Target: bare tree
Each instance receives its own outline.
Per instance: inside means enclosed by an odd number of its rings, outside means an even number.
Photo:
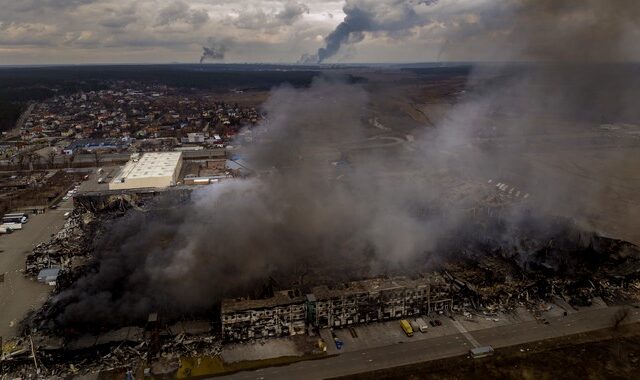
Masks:
[[[19,154],[18,157],[18,164],[21,171],[22,169],[23,171],[25,164],[27,158],[25,154]]]
[[[29,167],[29,171],[33,171],[34,170],[33,165],[34,163],[39,164],[40,162],[41,156],[35,153],[32,152],[27,154],[27,160]]]
[[[50,150],[48,154],[48,160],[49,168],[53,168],[57,154],[55,150]]]

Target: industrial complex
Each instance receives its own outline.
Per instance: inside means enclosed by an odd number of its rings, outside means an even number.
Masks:
[[[437,359],[477,363],[503,359],[505,346],[521,357],[533,357],[516,345],[560,338],[565,346],[571,334],[625,335],[640,322],[640,231],[631,221],[640,219],[640,182],[635,180],[640,159],[640,122],[598,113],[596,121],[549,112],[547,98],[529,117],[531,130],[513,131],[527,105],[458,108],[487,94],[508,95],[512,76],[446,66],[416,68],[324,68],[348,76],[342,80],[286,68],[214,74],[186,67],[152,82],[139,81],[145,70],[134,70],[127,79],[76,82],[25,105],[17,125],[0,138],[0,209],[4,214],[0,238],[0,379],[67,378],[203,378],[221,376],[237,379],[328,379]],[[557,90],[558,77],[530,87],[546,94]],[[624,368],[640,369],[637,356],[628,356]],[[290,87],[281,80],[264,80],[282,75],[296,80]],[[183,73],[204,75],[180,85]],[[205,78],[215,79],[215,88],[200,88]],[[515,90],[514,101],[531,97]]]
[[[331,288],[327,286],[314,287],[313,292],[302,296],[291,290],[279,292],[270,298],[261,300],[229,299],[223,301],[221,312],[222,333],[226,341],[232,341],[301,334],[310,329],[338,328],[358,324],[383,321],[421,315],[430,315],[435,312],[450,312],[454,306],[449,284],[438,274],[430,274],[422,278],[414,280],[403,277],[386,279],[381,278],[350,282],[339,287]]]

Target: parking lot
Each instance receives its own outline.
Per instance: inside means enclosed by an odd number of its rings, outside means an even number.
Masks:
[[[106,191],[109,189],[108,184],[120,171],[122,166],[117,165],[115,166],[103,166],[100,173],[98,173],[97,169],[92,169],[88,176],[87,180],[83,181],[79,189],[79,193],[86,192]],[[102,182],[99,182],[99,179],[102,179]]]
[[[30,215],[27,223],[23,225],[22,229],[9,234],[0,235],[0,336],[4,338],[15,336],[18,332],[18,324],[29,310],[37,309],[44,303],[52,287],[23,277],[22,273],[25,267],[25,258],[37,244],[47,241],[63,227],[65,220],[64,214],[72,210],[72,199],[60,203],[55,210],[47,209],[44,214]]]
[[[468,333],[532,322],[536,320],[533,314],[524,307],[520,307],[510,313],[485,314],[481,313],[462,315],[457,315],[454,320],[445,315],[437,315],[431,318],[422,316],[425,322],[440,320],[441,326],[434,326],[430,323],[426,332],[422,333],[414,330],[413,336],[408,337],[402,329],[398,320],[364,325],[357,325],[352,328],[358,337],[353,336],[348,328],[334,330],[335,335],[343,342],[342,348],[338,350],[334,342],[329,329],[322,329],[320,334],[327,344],[327,353],[334,354],[357,351],[387,346],[395,344],[426,340],[451,335],[457,335],[468,336],[466,344],[473,346],[476,342]],[[600,298],[595,298],[591,307],[573,308],[565,303],[555,303],[547,305],[547,310],[541,313],[541,324],[545,319],[562,317],[564,313],[571,314],[583,311],[598,310],[608,307]],[[406,318],[410,321],[415,321],[415,318]]]
[[[339,351],[334,343],[329,329],[324,329],[320,331],[321,336],[327,343],[327,353],[332,354],[347,352],[356,351],[400,343],[422,340],[458,333],[457,329],[449,318],[445,316],[439,316],[431,320],[436,319],[441,322],[441,326],[435,326],[429,325],[427,332],[422,333],[418,331],[414,332],[413,337],[408,337],[402,329],[398,320],[360,325],[353,327],[358,337],[353,337],[349,329],[337,329],[333,331],[339,339],[345,344]],[[429,321],[429,318],[423,317],[424,321]],[[409,318],[410,321],[414,319]]]

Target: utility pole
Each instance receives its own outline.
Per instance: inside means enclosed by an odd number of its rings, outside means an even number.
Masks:
[[[33,344],[32,335],[30,334],[29,336],[31,349],[33,361],[34,361],[34,365],[36,369],[36,373],[39,374],[40,372],[37,361],[36,356],[35,349]]]

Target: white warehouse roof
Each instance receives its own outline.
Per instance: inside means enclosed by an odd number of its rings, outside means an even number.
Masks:
[[[149,153],[144,153],[138,160],[137,155],[132,155],[132,159],[127,163],[109,185],[110,189],[118,189],[148,187],[164,187],[174,185],[181,166],[182,152],[151,152]]]
[[[152,152],[150,153],[146,153],[137,161],[129,161],[123,169],[119,178],[131,179],[136,178],[172,176],[181,157],[182,152]]]

